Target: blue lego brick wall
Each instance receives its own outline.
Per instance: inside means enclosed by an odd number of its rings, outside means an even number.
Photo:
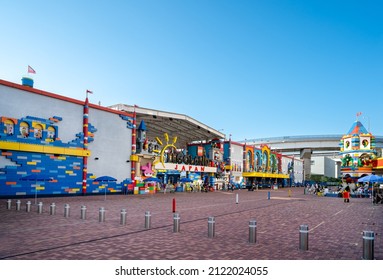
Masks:
[[[7,166],[1,169],[0,178],[0,196],[30,196],[35,194],[36,191],[38,195],[57,195],[82,194],[82,177],[83,161],[82,157],[53,155],[51,154],[42,154],[14,151],[3,152],[0,154],[18,165],[12,166]],[[105,193],[112,193],[121,192],[126,189],[130,181],[128,178],[119,183],[117,182],[99,182],[95,181],[96,177],[92,174],[88,174],[87,181],[87,189],[86,193],[90,194]],[[45,176],[52,177],[52,181],[25,181],[21,178],[31,174],[40,174]]]
[[[4,157],[15,164],[0,168],[0,196],[31,196],[36,193],[39,195],[57,195],[82,194],[83,158],[78,156],[72,156],[32,152],[0,150],[0,156]],[[0,122],[0,140],[13,142],[42,145],[57,147],[75,147],[82,148],[84,145],[84,132],[77,133],[75,139],[67,143],[63,143],[58,136],[58,126],[55,124],[63,119],[57,116],[47,119],[28,116],[14,121],[13,133],[9,133],[4,122]],[[87,188],[86,193],[112,193],[121,192],[129,185],[130,180],[126,179],[121,182],[97,182],[94,174],[87,173]],[[33,174],[53,178],[49,181],[25,181],[21,178]],[[90,122],[88,125],[88,143],[94,141],[94,134],[97,130]],[[34,122],[42,125],[41,137],[36,137],[33,127]],[[20,133],[20,123],[28,124],[28,129],[24,135]],[[47,127],[53,127],[54,135],[48,133]],[[109,174],[100,174],[101,177]],[[8,118],[2,117],[3,120]]]

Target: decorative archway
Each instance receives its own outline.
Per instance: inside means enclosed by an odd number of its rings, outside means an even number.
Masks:
[[[260,171],[262,164],[261,154],[260,151],[256,151],[254,157],[254,161],[255,171]]]
[[[277,158],[275,154],[271,154],[270,159],[270,167],[271,173],[277,173],[278,169],[278,162]]]
[[[265,172],[270,172],[270,151],[269,149],[266,145],[262,147],[262,171]]]
[[[252,151],[248,150],[246,154],[245,163],[245,169],[244,167],[245,172],[250,172],[248,171],[253,170],[253,163],[252,158],[253,160],[253,155]]]

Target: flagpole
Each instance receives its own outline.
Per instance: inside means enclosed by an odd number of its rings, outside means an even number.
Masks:
[[[86,99],[84,104],[83,113],[83,132],[84,136],[83,145],[83,149],[86,150],[88,149],[88,126],[89,110],[88,93],[88,89],[86,92]],[[82,185],[82,194],[85,195],[87,190],[87,174],[88,174],[87,170],[88,160],[87,156],[83,156]]]

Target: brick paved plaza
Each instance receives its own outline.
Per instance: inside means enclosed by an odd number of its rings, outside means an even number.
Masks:
[[[7,199],[0,200],[0,259],[47,260],[97,260],[101,259],[170,260],[248,260],[252,259],[267,260],[359,260],[363,257],[362,234],[364,230],[375,231],[374,252],[375,259],[383,260],[382,232],[383,228],[383,205],[373,205],[369,198],[353,198],[347,205],[341,198],[329,197],[320,197],[303,193],[303,188],[292,188],[290,196],[287,189],[271,190],[268,200],[268,190],[253,191],[239,190],[232,192],[190,193],[160,193],[148,195],[114,195],[102,196],[38,198],[38,202],[43,202],[43,213],[39,214],[33,198],[21,199],[21,211],[16,211],[16,199],[12,199],[12,210],[6,210]],[[309,225],[309,249],[305,251],[299,250],[299,227],[302,223]],[[249,234],[248,222],[254,218],[257,222],[257,242],[253,244],[248,242]],[[174,234],[172,206],[173,198],[176,202],[176,210],[180,215],[180,232]],[[215,216],[215,238],[208,238],[208,216]],[[127,225],[120,225],[120,209],[127,209]],[[151,229],[145,229],[145,211],[151,211]],[[105,207],[105,222],[99,222],[99,207]],[[86,220],[80,219],[80,209],[83,204],[87,207]],[[50,215],[49,206],[53,201],[56,205],[56,215]],[[70,205],[70,217],[64,217],[64,204]],[[32,201],[31,213],[26,212],[26,201]],[[235,202],[238,193],[239,203]]]

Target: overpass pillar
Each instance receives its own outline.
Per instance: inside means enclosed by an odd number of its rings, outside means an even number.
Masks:
[[[300,150],[300,157],[303,161],[304,171],[304,180],[309,180],[311,176],[311,159],[312,149],[305,148]]]

